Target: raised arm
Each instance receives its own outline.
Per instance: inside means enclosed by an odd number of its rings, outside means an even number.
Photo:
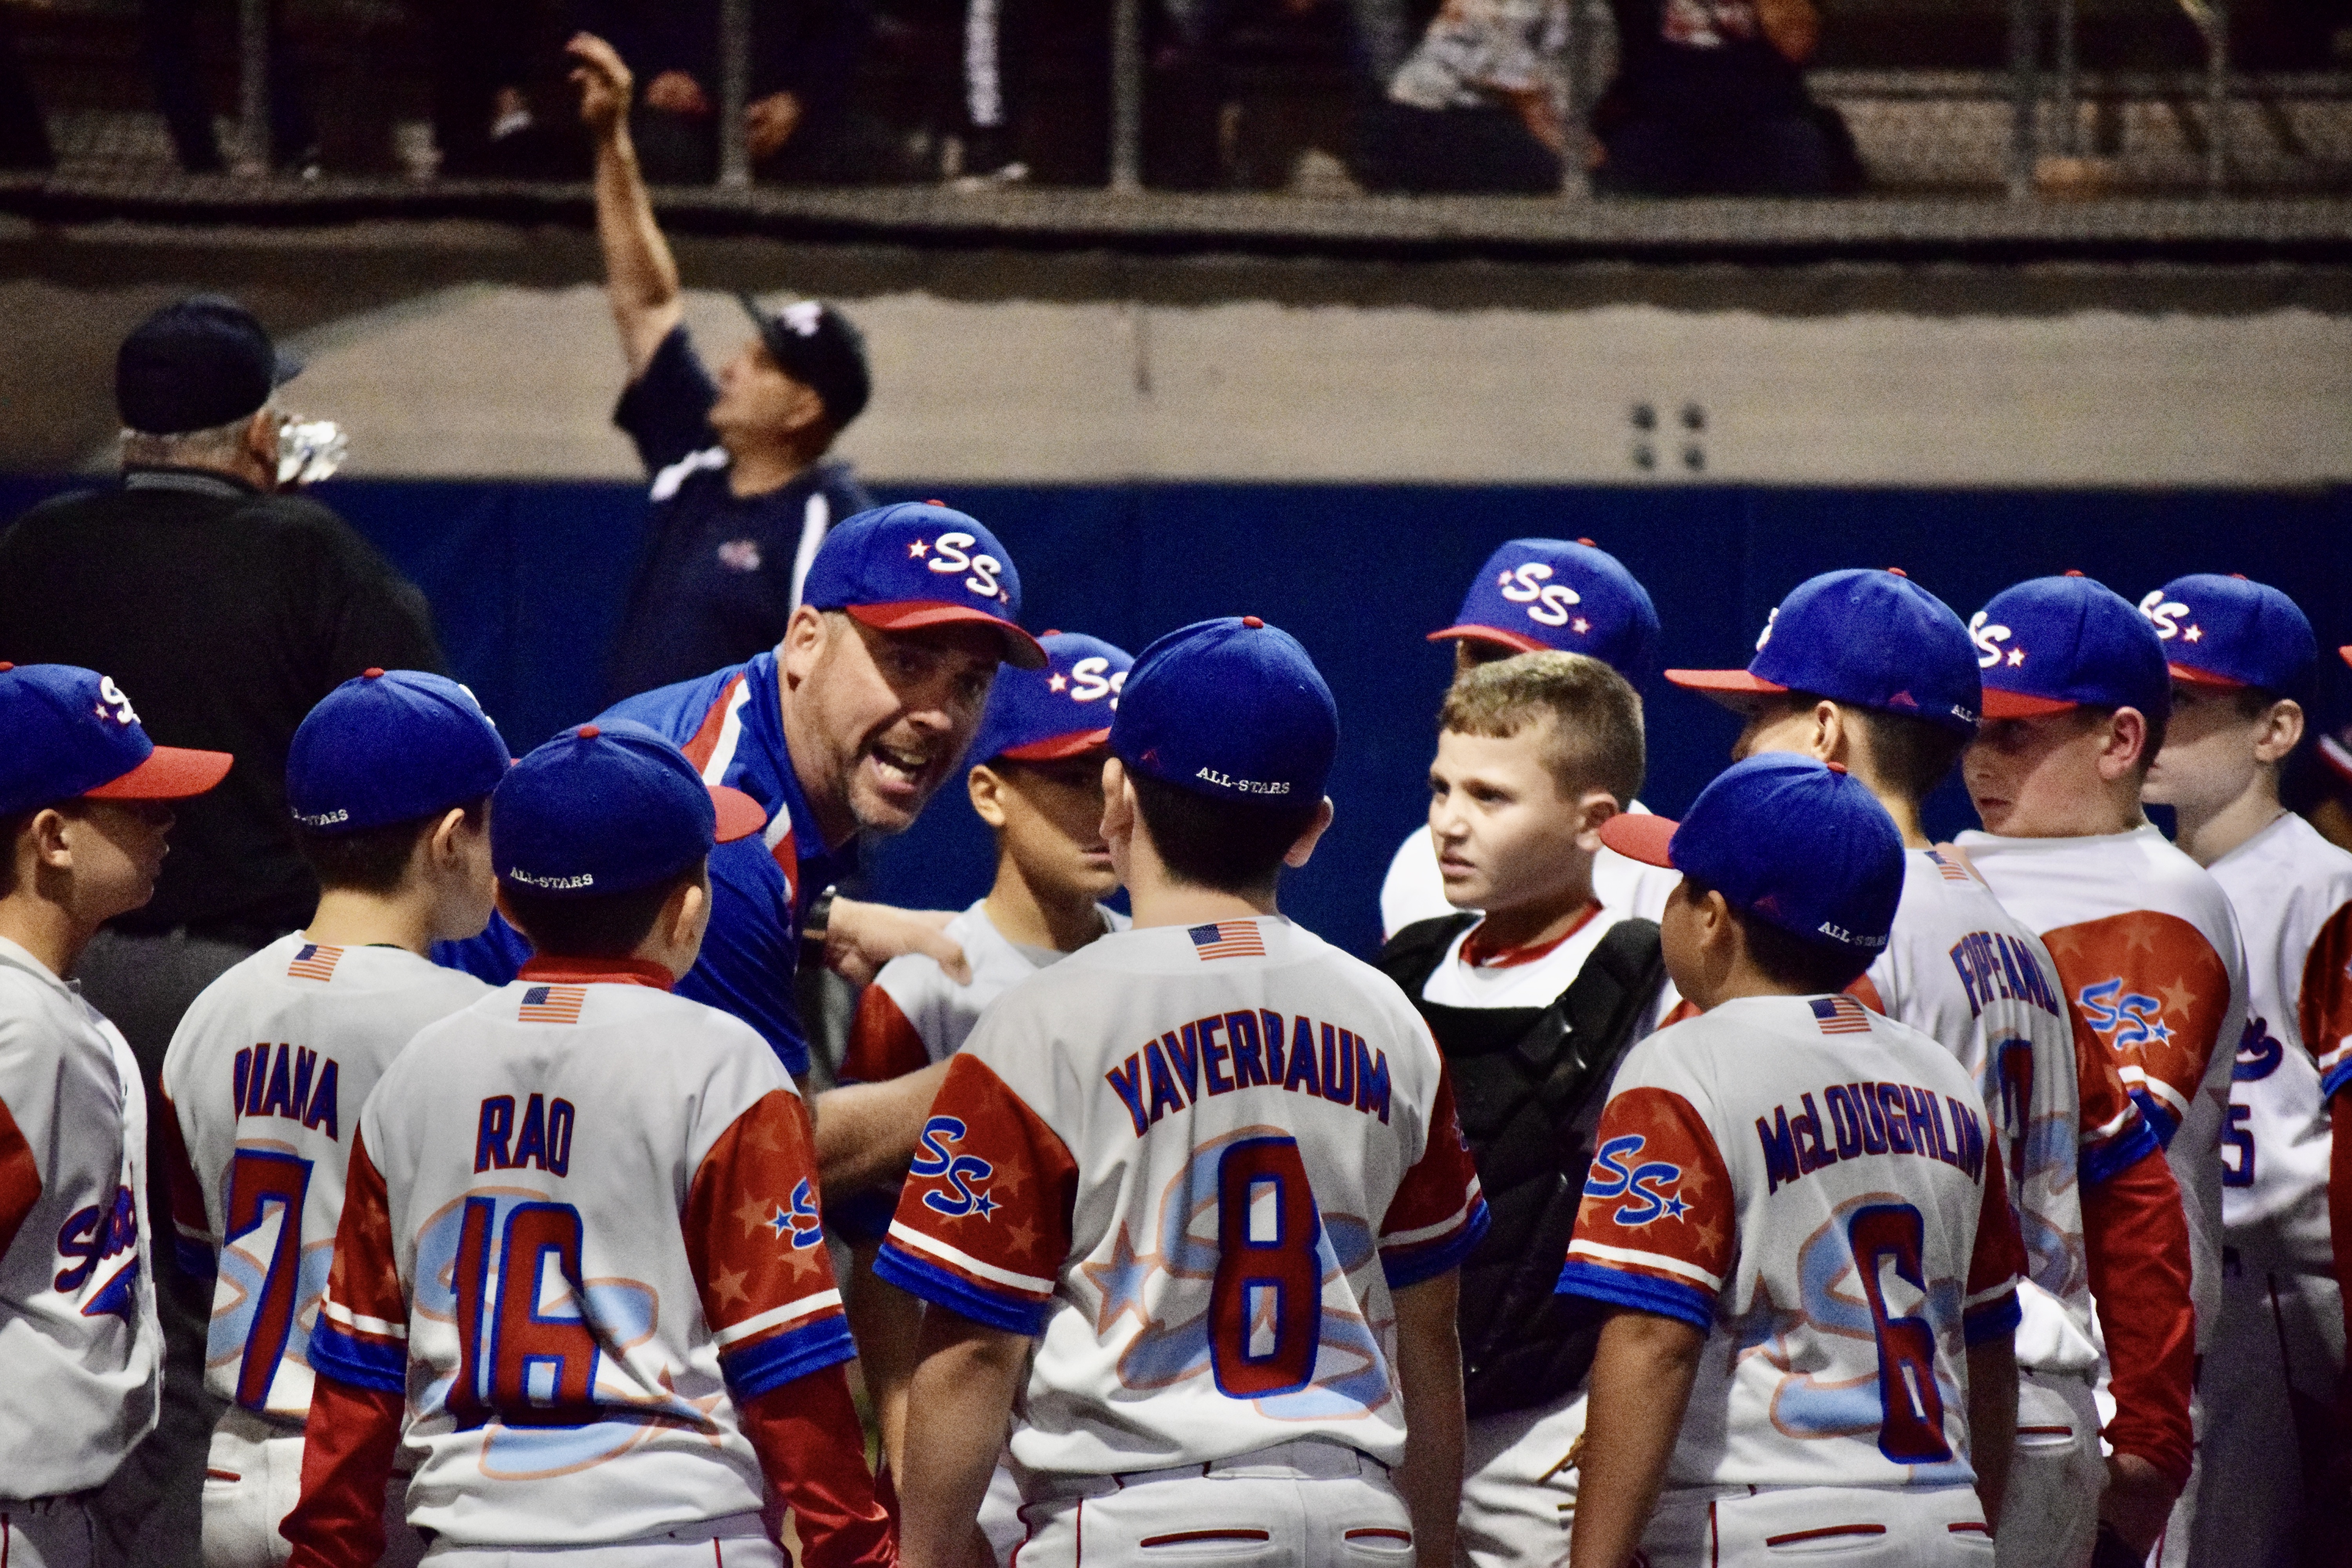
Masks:
[[[581,117],[593,146],[593,179],[598,233],[605,264],[608,295],[633,382],[644,374],[660,344],[682,321],[680,285],[675,258],[656,221],[626,121],[634,81],[628,68],[610,43],[583,32],[572,37],[565,49],[575,63],[570,78],[581,91]]]

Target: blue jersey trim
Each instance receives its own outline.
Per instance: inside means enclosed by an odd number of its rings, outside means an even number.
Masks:
[[[407,1356],[404,1345],[361,1340],[341,1330],[321,1313],[310,1337],[308,1357],[313,1372],[363,1389],[404,1395]]]
[[[2147,1089],[2141,1088],[2128,1090],[2129,1097],[2141,1110],[2144,1123],[2152,1131],[2158,1145],[2167,1150],[2179,1125],[2179,1119]]]
[[[1050,1300],[1040,1300],[981,1286],[890,1243],[886,1243],[877,1254],[875,1268],[876,1276],[929,1302],[936,1303],[985,1326],[1033,1337],[1042,1332],[1050,1310]]]
[[[1971,1347],[1989,1341],[2013,1335],[2021,1320],[2021,1306],[2013,1288],[1998,1299],[1967,1309],[1962,1316],[1965,1343]]]
[[[2111,1139],[2081,1152],[2078,1163],[2078,1180],[2085,1188],[2101,1185],[2132,1167],[2147,1155],[2160,1152],[2161,1146],[2143,1110],[2142,1118]]]
[[[721,1352],[721,1369],[730,1392],[739,1400],[751,1400],[802,1377],[855,1358],[857,1351],[845,1320],[836,1316]]]
[[[1381,1254],[1385,1280],[1391,1290],[1409,1288],[1457,1268],[1486,1234],[1491,1226],[1491,1215],[1482,1196],[1463,1226],[1450,1237]]]
[[[2336,1092],[2352,1081],[2352,1056],[2348,1056],[2325,1075],[2321,1082],[2321,1098],[2323,1104],[2333,1099]]]
[[[1661,1279],[1601,1265],[1571,1260],[1563,1267],[1555,1293],[1582,1296],[1682,1321],[1707,1335],[1712,1331],[1715,1314],[1715,1295],[1697,1287]]]

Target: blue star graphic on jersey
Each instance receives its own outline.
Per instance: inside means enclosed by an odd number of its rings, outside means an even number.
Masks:
[[[1099,1335],[1123,1312],[1132,1310],[1139,1322],[1149,1325],[1150,1316],[1142,1299],[1143,1289],[1158,1262],[1156,1254],[1137,1254],[1128,1226],[1121,1222],[1113,1237],[1109,1262],[1080,1264],[1080,1273],[1101,1292],[1095,1328]]]
[[[989,1218],[999,1206],[984,1189],[972,1194],[972,1210],[984,1219]]]
[[[778,1239],[782,1239],[792,1228],[791,1216],[779,1205],[776,1214],[764,1223],[773,1231]]]
[[[1689,1205],[1678,1196],[1669,1197],[1664,1205],[1665,1212],[1668,1216],[1679,1219],[1686,1214]]]

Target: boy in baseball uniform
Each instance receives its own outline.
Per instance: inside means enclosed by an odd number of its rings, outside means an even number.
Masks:
[[[181,1022],[162,1065],[178,1249],[189,1279],[216,1277],[206,1362],[206,1387],[227,1406],[212,1437],[201,1504],[206,1568],[271,1568],[291,1552],[278,1527],[299,1497],[312,1376],[308,1350],[330,1273],[359,1113],[381,1075],[418,1030],[487,994],[483,982],[430,962],[431,942],[475,936],[488,920],[496,884],[489,854],[488,797],[511,763],[506,745],[467,689],[434,673],[371,669],[330,692],[296,730],[288,756],[287,792],[298,845],[322,886],[318,909],[306,928],[264,948],[208,986]],[[405,1476],[396,1473],[384,1513],[387,1563],[415,1563],[425,1545],[404,1521]]]
[[[1871,1566],[1990,1563],[2016,1415],[2015,1286],[2026,1262],[2006,1195],[2002,1152],[1988,1131],[1974,1081],[1946,1047],[1844,994],[1885,945],[1907,874],[1897,827],[1858,780],[1812,759],[1772,754],[1737,763],[1704,790],[1681,823],[1618,816],[1601,830],[1620,851],[1685,873],[1662,925],[1667,967],[1697,1015],[1639,1044],[1618,1069],[1559,1288],[1611,1308],[1593,1365],[1571,1568],[1676,1568],[1775,1562],[1791,1546]]]
[[[1601,900],[1594,878],[1600,826],[1640,789],[1644,763],[1642,705],[1631,684],[1598,658],[1541,651],[1475,666],[1445,695],[1430,775],[1431,826],[1447,896],[1463,912],[1406,927],[1386,944],[1378,964],[1412,1000],[1446,1057],[1495,1225],[1464,1262],[1461,1315],[1468,1443],[1459,1537],[1462,1553],[1479,1568],[1558,1563],[1573,1514],[1577,1476],[1570,1457],[1584,1425],[1584,1382],[1598,1326],[1593,1313],[1553,1290],[1611,1076],[1625,1049],[1657,1026],[1664,979],[1655,924]]]
[[[1587,540],[1510,540],[1493,552],[1474,579],[1452,625],[1427,635],[1429,641],[1453,643],[1456,680],[1481,665],[1527,653],[1556,651],[1586,655],[1604,662],[1635,684],[1654,674],[1660,622],[1647,591],[1616,558]],[[1380,896],[1384,941],[1416,921],[1450,917],[1458,908],[1441,871],[1433,822],[1411,833],[1393,855]],[[1605,850],[1596,856],[1591,876],[1596,894],[1606,908],[1655,921],[1675,878]],[[1628,795],[1620,808],[1638,812],[1647,809]]]
[[[228,754],[154,746],[129,700],[110,678],[74,666],[0,664],[0,1561],[12,1568],[89,1568],[95,1550],[86,1497],[103,1484],[158,1421],[161,1348],[145,1200],[146,1100],[136,1063],[121,1034],[65,979],[101,923],[149,901],[173,818],[165,802],[204,794],[226,774]]]
[[[1918,1029],[1947,1047],[1979,1085],[2030,1261],[2019,1291],[2020,1417],[1998,1542],[2003,1568],[2073,1568],[2090,1554],[2105,1475],[2094,1390],[2105,1344],[2116,1411],[2105,1434],[2114,1450],[2177,1469],[2187,1461],[2192,1337],[2186,1227],[2176,1184],[2143,1115],[2126,1095],[2111,1052],[2094,1037],[2078,1042],[2049,952],[1956,858],[1937,851],[1921,824],[1922,802],[1951,772],[1978,728],[1981,679],[1968,631],[1949,607],[1898,573],[1847,569],[1802,583],[1774,612],[1757,655],[1745,670],[1668,670],[1670,682],[1705,692],[1748,717],[1734,756],[1792,752],[1845,767],[1887,810],[1904,838],[1906,878],[1887,945],[1849,989],[1874,1011]]]
[[[2141,785],[2164,741],[2172,683],[2158,633],[2132,605],[2093,580],[2073,574],[2028,581],[1999,594],[1970,621],[1984,687],[1985,722],[1963,758],[1963,779],[1986,830],[1960,834],[1958,844],[2005,908],[2042,938],[2054,961],[2078,1029],[2113,1053],[2123,1082],[2165,1149],[2183,1203],[2189,1235],[2197,1355],[2210,1351],[2221,1305],[2221,1165],[2219,1154],[2235,1050],[2245,1019],[2244,971],[2236,923],[2221,885],[2144,818]],[[2143,1555],[2162,1538],[2168,1563],[2187,1555],[2194,1470],[2168,1454],[2123,1452],[2119,1444],[2101,1509],[2101,1528],[2126,1552]]]
[[[710,847],[759,832],[765,816],[746,795],[705,784],[681,752],[652,731],[619,721],[563,732],[511,768],[492,795],[491,848],[502,909],[536,951],[517,980],[422,1031],[386,1069],[359,1118],[329,1288],[309,1345],[314,1381],[299,1503],[283,1527],[298,1565],[373,1563],[383,1545],[378,1510],[396,1445],[413,1467],[406,1510],[446,1568],[499,1568],[520,1561],[588,1568],[782,1563],[761,1518],[769,1487],[794,1510],[808,1561],[819,1568],[887,1568],[894,1554],[840,1365],[854,1354],[823,1243],[807,1116],[789,1078],[759,1033],[737,1018],[669,994],[695,960],[708,918]]]
[[[1099,901],[1117,889],[1117,875],[1102,836],[1101,774],[1110,721],[1133,656],[1097,638],[1050,632],[1040,638],[1049,661],[1042,670],[1000,670],[971,752],[967,787],[972,807],[997,841],[997,872],[991,892],[949,922],[944,933],[962,949],[972,973],[960,983],[934,958],[913,953],[891,961],[860,997],[840,1076],[844,1083],[901,1083],[912,1095],[892,1174],[902,1174],[945,1068],[990,1005],[1015,984],[1129,921]],[[895,1180],[882,1187],[845,1194],[836,1182],[825,1193],[829,1227],[851,1239],[855,1264],[848,1288],[848,1311],[887,1457],[900,1456],[921,1303],[873,1274],[873,1263],[898,1198]],[[1001,1470],[982,1521],[1002,1560],[1018,1542],[1017,1501],[1009,1473]]]
[[[2147,780],[2145,798],[2174,806],[2179,844],[2227,892],[2245,944],[2248,1019],[2238,1041],[2221,1147],[2222,1299],[2204,1374],[2215,1395],[2208,1406],[2192,1561],[2215,1568],[2288,1563],[2297,1542],[2346,1532],[2341,1479],[2329,1478],[2331,1415],[2345,1359],[2341,1268],[2330,1229],[2342,1236],[2352,1265],[2352,1223],[2332,1227],[2333,1212],[2352,1219],[2352,1182],[2332,1194],[2330,1093],[2345,1082],[2352,1029],[2352,859],[2280,803],[2280,773],[2303,736],[2305,699],[2314,688],[2318,647],[2306,617],[2284,592],[2238,577],[2198,574],[2170,582],[2141,602],[2163,645],[2173,679],[2171,722]]]
[[[1135,928],[1104,937],[1002,996],[949,1066],[877,1269],[927,1302],[900,1485],[906,1561],[929,1568],[962,1563],[1007,1426],[1023,1502],[1024,1566],[1223,1552],[1270,1564],[1449,1562],[1463,1458],[1454,1269],[1487,1221],[1440,1057],[1412,1006],[1389,981],[1284,920],[1275,907],[1280,870],[1305,863],[1332,816],[1323,791],[1339,739],[1331,695],[1298,643],[1253,616],[1201,622],[1159,639],[1133,666],[1111,729],[1103,832],[1133,903]]]

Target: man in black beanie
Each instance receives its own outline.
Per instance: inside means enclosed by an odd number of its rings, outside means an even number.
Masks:
[[[278,492],[279,427],[274,391],[299,369],[245,308],[222,297],[194,297],[157,310],[129,335],[118,353],[117,403],[123,422],[121,483],[58,498],[31,510],[0,536],[0,661],[74,664],[103,671],[135,697],[145,728],[160,743],[232,752],[236,762],[217,790],[178,805],[172,846],[151,903],[99,932],[76,970],[85,997],[120,1027],[138,1058],[151,1105],[161,1104],[157,1072],[179,1017],[205,985],[247,955],[310,919],[319,889],[295,850],[283,782],[293,730],[327,691],[370,668],[441,669],[425,601],[349,525],[312,499]],[[152,1248],[167,1342],[163,1419],[92,1503],[101,1562],[194,1568],[205,1455],[217,1412],[202,1393],[205,1291],[183,1300],[170,1247]],[[171,1119],[150,1114],[149,1226],[169,1227],[160,1135]]]

